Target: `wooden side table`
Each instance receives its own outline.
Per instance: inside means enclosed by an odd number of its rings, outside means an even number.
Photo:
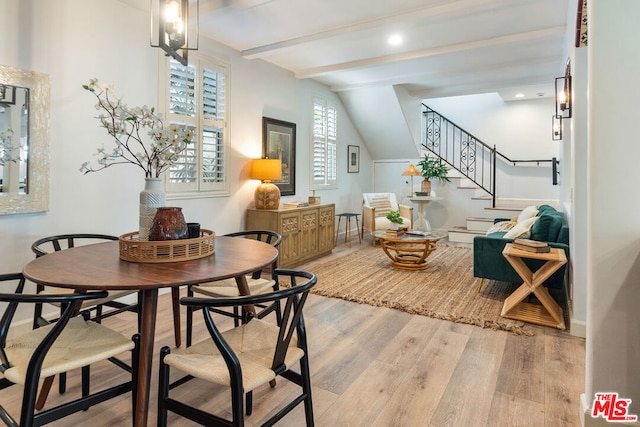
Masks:
[[[509,243],[505,247],[502,253],[507,260],[522,279],[524,283],[505,300],[502,311],[501,316],[509,318],[561,329],[566,329],[562,309],[550,295],[547,288],[541,284],[567,262],[566,254],[563,249],[553,248],[547,253],[536,253],[516,249]],[[524,258],[542,260],[547,261],[536,272],[532,272],[523,260]],[[531,292],[537,297],[541,305],[528,303],[523,301]]]

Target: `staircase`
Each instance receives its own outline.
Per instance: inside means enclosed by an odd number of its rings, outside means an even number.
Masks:
[[[469,197],[487,205],[484,209],[487,215],[482,217],[467,217],[465,226],[458,226],[449,230],[449,240],[455,242],[472,243],[475,235],[484,235],[496,218],[510,218],[518,214],[526,206],[544,203],[554,204],[554,201],[540,200],[518,200],[510,199],[501,201],[496,195],[496,173],[497,161],[501,160],[514,166],[524,163],[551,163],[554,171],[554,186],[555,184],[555,173],[558,162],[556,158],[541,160],[513,160],[496,150],[495,146],[491,147],[424,104],[423,115],[425,119],[425,128],[423,150],[427,153],[435,155],[452,168],[452,172],[449,176],[453,183],[457,182],[457,190],[469,192]]]
[[[450,177],[457,190],[467,192],[470,198],[485,206],[482,208],[487,215],[481,216],[473,216],[467,217],[465,225],[455,226],[448,230],[449,241],[463,243],[473,243],[473,238],[477,235],[485,235],[487,230],[494,224],[495,218],[511,218],[521,212],[526,206],[531,204],[531,201],[520,201],[516,206],[515,201],[509,201],[510,206],[500,206],[500,199],[495,200],[498,206],[494,207],[492,206],[493,199],[479,188],[462,176],[454,176]]]

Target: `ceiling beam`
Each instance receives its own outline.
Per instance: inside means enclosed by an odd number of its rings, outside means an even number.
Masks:
[[[201,2],[200,7],[201,13],[207,13],[211,12],[222,13],[233,10],[247,10],[274,1],[272,0],[207,0]]]
[[[505,62],[485,67],[477,67],[454,70],[438,73],[417,73],[395,76],[391,79],[383,79],[347,85],[331,85],[330,88],[333,92],[340,92],[378,86],[390,86],[407,84],[418,85],[421,80],[425,82],[443,79],[454,80],[458,77],[488,73],[499,71],[506,74],[513,75],[520,71],[525,71],[534,67],[543,67],[548,66],[555,69],[560,61],[559,57],[553,56],[548,56],[527,61],[518,60],[518,61]]]
[[[503,89],[522,85],[531,86],[537,84],[549,86],[549,82],[553,82],[554,75],[552,72],[545,81],[541,79],[536,82],[532,81],[530,77],[515,78],[508,80],[503,79],[491,81],[486,81],[481,84],[474,83],[455,85],[449,85],[445,88],[439,87],[433,89],[417,90],[408,91],[410,95],[420,99],[424,99],[474,94],[498,92]]]
[[[484,48],[511,43],[524,42],[536,39],[558,36],[564,36],[566,30],[566,26],[557,26],[544,29],[512,34],[485,39],[477,40],[425,49],[351,61],[312,68],[296,72],[295,76],[302,79],[318,77],[330,73],[380,65],[396,62],[424,58],[439,55],[443,55],[467,50]]]
[[[244,58],[249,59],[260,58],[274,54],[281,50],[299,45],[355,32],[366,30],[400,22],[403,23],[446,15],[450,18],[459,15],[470,14],[477,10],[485,10],[506,5],[512,6],[517,2],[513,0],[458,0],[454,1],[447,1],[428,7],[423,6],[390,14],[377,18],[355,22],[300,36],[244,50],[240,53]]]

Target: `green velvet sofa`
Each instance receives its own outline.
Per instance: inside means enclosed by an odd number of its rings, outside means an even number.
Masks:
[[[501,253],[507,243],[513,242],[513,239],[503,238],[507,231],[493,233],[483,236],[476,236],[473,242],[474,276],[479,278],[516,283],[522,283],[522,280]],[[538,209],[538,218],[532,226],[530,239],[540,241],[547,242],[551,247],[564,249],[568,260],[569,258],[569,228],[564,214],[549,205],[541,205]],[[560,295],[565,286],[566,263],[543,284],[554,294]],[[525,263],[534,271],[544,264],[544,261],[526,259]],[[505,218],[498,218],[495,222],[510,220]]]

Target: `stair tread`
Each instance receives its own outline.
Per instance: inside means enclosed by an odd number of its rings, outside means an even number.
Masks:
[[[471,230],[467,229],[467,227],[461,226],[455,226],[449,230],[450,233],[453,232],[469,234],[484,235],[487,233],[485,231]]]
[[[484,209],[489,210],[498,210],[507,211],[520,212],[526,207],[506,206],[497,206],[495,207],[487,207]]]
[[[494,222],[494,218],[490,217],[467,217],[467,220],[476,221]]]

